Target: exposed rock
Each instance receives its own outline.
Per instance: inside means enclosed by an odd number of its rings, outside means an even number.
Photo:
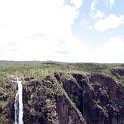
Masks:
[[[70,74],[61,73],[57,72],[52,76],[47,76],[40,80],[30,79],[26,79],[27,83],[23,83],[23,92],[24,114],[24,124],[124,124],[124,86],[118,83],[111,77],[100,74],[85,75],[79,74],[74,74],[76,73]],[[0,107],[0,119],[4,116],[4,120],[0,120],[0,123],[5,124],[14,124],[14,102],[15,92],[16,88],[14,87],[15,83],[8,85],[6,83],[0,92],[1,98],[0,96],[0,101],[4,101],[4,106]],[[11,97],[6,94],[6,90],[4,88],[10,90],[14,89],[12,93]]]
[[[61,87],[57,86],[57,81],[55,77],[48,76],[43,79],[44,80],[39,81],[35,80],[30,82],[29,85],[24,86],[24,92],[25,96],[24,101],[24,112],[25,110],[24,117],[25,123],[29,123],[30,122],[34,123],[36,122],[39,124],[78,124],[85,124],[84,120],[81,114],[79,110],[77,111],[71,104],[68,99],[61,90]],[[80,113],[80,115],[78,114]],[[28,117],[28,121],[27,119]],[[27,114],[28,113],[30,114]],[[37,114],[38,113],[40,114]]]
[[[16,91],[15,86],[14,88],[15,83],[9,82],[9,83],[7,82],[3,84],[1,88],[0,86],[0,124],[13,124],[14,122],[13,123],[14,117],[14,103],[15,89]]]
[[[116,75],[123,76],[124,76],[124,69],[122,68],[118,69],[112,69],[111,72],[113,75],[118,76]]]
[[[88,124],[124,124],[124,87],[121,85],[117,84],[117,82],[110,77],[104,75],[96,74],[89,76],[87,76],[79,74],[73,74],[71,75],[63,75],[56,79],[59,79],[59,82],[61,82],[63,87],[68,94],[71,99],[76,103],[77,107],[81,112],[85,119],[87,123]],[[120,97],[119,97],[121,94],[121,100]],[[75,79],[73,79],[74,76]],[[76,78],[76,82],[75,80]]]

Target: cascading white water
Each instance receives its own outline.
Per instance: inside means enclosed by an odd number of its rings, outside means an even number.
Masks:
[[[15,108],[15,123],[13,124],[23,124],[23,107],[22,94],[22,85],[21,80],[20,82],[18,78],[17,80],[18,88],[18,90],[16,94],[15,101],[15,106],[14,104]]]

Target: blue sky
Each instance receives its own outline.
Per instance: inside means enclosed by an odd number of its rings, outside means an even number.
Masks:
[[[117,28],[108,28],[107,30],[103,31],[99,31],[93,28],[94,29],[90,29],[89,27],[95,25],[95,22],[101,19],[96,18],[96,19],[94,19],[95,17],[94,16],[98,15],[98,12],[100,17],[100,12],[105,14],[103,15],[107,17],[105,17],[102,19],[109,17],[110,13],[111,14],[115,15],[119,17],[120,15],[124,15],[124,8],[123,10],[124,1],[120,0],[116,1],[117,0],[112,0],[114,1],[114,5],[111,5],[111,3],[109,3],[109,0],[90,0],[88,1],[84,0],[83,3],[82,7],[79,10],[80,15],[78,17],[75,22],[75,23],[72,27],[73,33],[75,36],[79,38],[83,41],[93,46],[92,49],[94,49],[99,46],[103,44],[109,38],[115,36],[120,36],[124,39],[123,34],[124,25],[119,24]],[[94,2],[96,5],[94,7],[95,10],[93,10],[92,11],[91,6]],[[109,21],[113,21],[115,20],[111,20]]]
[[[19,1],[15,0],[1,0],[0,3],[0,60],[42,60],[40,61],[49,60],[69,62],[85,62],[120,63],[124,63],[124,37],[123,33],[124,27],[124,8],[123,10],[124,0],[44,0],[23,0]]]

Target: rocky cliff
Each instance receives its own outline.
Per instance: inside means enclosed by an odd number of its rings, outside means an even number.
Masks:
[[[23,82],[23,92],[24,114],[24,124],[124,124],[124,86],[119,83],[114,78],[101,74],[96,74],[86,75],[75,73],[70,74],[57,72],[40,80],[31,79]],[[14,100],[16,89],[15,83],[8,83],[5,85],[3,85],[2,89],[7,89],[0,93],[0,100],[3,101],[3,105],[0,106],[0,114],[1,124],[14,124]],[[9,90],[11,91],[13,89],[11,96],[7,96],[6,91]],[[117,73],[115,70],[113,74]]]

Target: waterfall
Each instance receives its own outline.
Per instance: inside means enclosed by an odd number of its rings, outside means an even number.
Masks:
[[[15,123],[13,124],[23,124],[23,108],[22,95],[22,85],[21,80],[20,82],[18,78],[17,80],[18,88],[18,90],[15,97],[15,106],[14,104],[15,108]]]

